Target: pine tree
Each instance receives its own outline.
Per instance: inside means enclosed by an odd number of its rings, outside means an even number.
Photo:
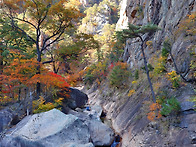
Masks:
[[[149,74],[149,70],[147,65],[147,61],[144,50],[144,46],[145,40],[143,40],[142,35],[143,35],[147,33],[151,33],[155,32],[160,29],[155,25],[151,24],[149,24],[142,26],[138,26],[131,24],[129,24],[128,27],[128,29],[123,29],[122,31],[118,31],[116,32],[117,34],[117,39],[121,41],[121,42],[125,42],[127,38],[139,38],[141,42],[141,49],[144,61],[145,68],[147,76],[151,91],[153,99],[153,102],[156,103],[155,95],[154,92],[153,87]]]

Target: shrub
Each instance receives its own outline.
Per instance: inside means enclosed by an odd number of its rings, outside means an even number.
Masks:
[[[171,114],[175,114],[179,112],[180,110],[180,104],[176,98],[175,97],[171,97],[173,98],[168,99],[162,104],[162,108],[160,114],[166,116],[170,115]]]
[[[128,71],[127,67],[128,69],[128,67],[126,63],[121,62],[117,62],[115,66],[113,68],[109,75],[109,81],[110,85],[114,86],[115,87],[119,88],[127,86],[127,82],[130,75],[130,71]]]
[[[161,54],[163,58],[164,57],[168,57],[169,53],[169,51],[165,48],[163,46]]]
[[[162,55],[158,60],[156,64],[155,63],[154,72],[156,74],[160,74],[166,72],[166,66],[165,68],[166,64],[166,57],[162,57]]]
[[[107,75],[107,69],[108,69],[107,65],[107,61],[103,62],[98,62],[97,64],[93,64],[86,69],[86,73],[84,75],[84,80],[85,84],[93,84],[94,81],[102,81]]]
[[[167,74],[168,79],[172,82],[172,86],[173,88],[177,88],[181,85],[179,83],[180,81],[180,76],[176,74],[176,71],[173,71]]]
[[[157,103],[153,103],[150,105],[149,106],[150,111],[147,113],[147,116],[148,120],[153,121],[154,121],[162,117],[161,112],[160,114],[161,105]]]
[[[131,96],[136,92],[134,91],[136,90],[133,89],[129,90],[128,96],[130,97]]]
[[[54,103],[51,102],[45,103],[45,99],[44,98],[40,96],[40,99],[33,101],[33,110],[34,108],[33,113],[39,113],[51,110],[51,109],[59,107],[61,104],[62,106],[62,102],[63,98],[60,98],[54,101]]]

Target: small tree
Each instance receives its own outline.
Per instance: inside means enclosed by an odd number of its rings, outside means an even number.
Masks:
[[[153,99],[153,102],[156,103],[155,95],[154,92],[151,80],[149,74],[149,70],[147,65],[147,61],[144,50],[144,46],[145,40],[143,40],[142,35],[146,34],[147,33],[151,33],[155,32],[159,29],[156,25],[150,24],[143,26],[138,26],[131,24],[129,24],[128,27],[128,29],[125,29],[121,31],[117,31],[117,39],[121,41],[121,42],[125,42],[127,38],[139,38],[141,42],[141,49],[144,61],[145,68],[147,76],[151,91]]]

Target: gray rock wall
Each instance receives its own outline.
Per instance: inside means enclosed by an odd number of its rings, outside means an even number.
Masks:
[[[196,0],[123,0],[121,3],[120,19],[119,20],[116,27],[117,30],[121,29],[126,28],[127,24],[130,23],[137,25],[144,25],[150,23],[156,24],[162,29],[156,32],[155,34],[151,36],[146,35],[142,37],[147,41],[152,41],[152,48],[146,46],[145,49],[146,55],[148,59],[152,57],[154,53],[159,54],[162,47],[163,42],[167,39],[169,39],[172,45],[172,52],[176,61],[177,61],[177,65],[180,71],[184,73],[188,70],[190,62],[191,57],[190,56],[190,48],[195,48],[195,36],[185,36],[183,33],[177,34],[176,33],[179,27],[179,23],[186,17],[193,12],[196,12]],[[130,64],[130,68],[135,68],[143,66],[143,63],[139,44],[141,44],[135,40],[130,39],[126,41],[126,46],[124,50],[123,60]],[[192,50],[196,53],[196,49]]]

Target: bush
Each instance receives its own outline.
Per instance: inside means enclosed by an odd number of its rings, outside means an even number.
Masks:
[[[126,87],[127,86],[127,82],[130,75],[130,71],[128,71],[127,67],[128,69],[128,67],[126,63],[119,62],[118,61],[112,70],[109,75],[109,81],[110,85],[111,85],[118,88]]]
[[[162,108],[160,113],[162,114],[160,115],[167,116],[171,114],[175,114],[179,112],[180,110],[180,104],[176,98],[174,97],[171,98],[166,100],[167,101],[162,104]]]
[[[165,72],[166,72],[166,66],[165,68],[166,64],[166,57],[162,57],[162,55],[158,60],[156,64],[155,63],[154,72],[156,74],[161,74]]]
[[[167,74],[168,79],[172,82],[172,86],[173,88],[177,88],[181,85],[179,83],[180,81],[180,77],[181,76],[177,75],[176,71],[173,71]]]
[[[103,62],[98,62],[97,64],[93,64],[86,69],[86,73],[84,75],[84,80],[85,84],[93,84],[94,81],[102,81],[107,75],[107,71],[108,67],[107,65],[107,61]]]
[[[47,102],[47,104],[44,98],[40,96],[40,99],[36,100],[33,101],[33,113],[39,113],[48,111],[54,108],[57,108],[62,105],[62,102],[63,98],[61,98],[54,100],[54,103],[50,102]]]
[[[161,53],[162,57],[168,57],[169,53],[169,52],[166,48],[162,48],[162,52]]]

